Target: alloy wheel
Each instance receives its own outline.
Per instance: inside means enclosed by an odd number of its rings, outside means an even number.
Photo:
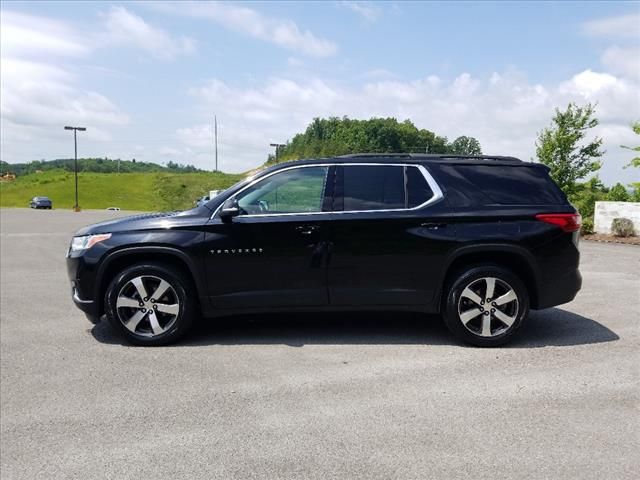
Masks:
[[[159,277],[150,275],[143,275],[132,278],[121,288],[116,301],[116,309],[119,320],[128,330],[137,335],[148,337],[155,337],[169,330],[175,323],[180,312],[180,302],[175,290],[167,281]]]
[[[519,300],[515,291],[506,281],[493,277],[482,277],[471,282],[463,290],[458,301],[458,316],[465,328],[476,335],[484,337],[495,337],[509,330],[518,317],[519,309]]]

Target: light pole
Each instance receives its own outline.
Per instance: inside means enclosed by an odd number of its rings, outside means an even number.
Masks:
[[[78,203],[78,176],[77,153],[77,131],[86,131],[86,127],[79,127],[65,126],[64,129],[67,130],[74,130],[74,149],[75,183],[75,202],[74,211],[79,212],[80,210]]]
[[[278,162],[280,149],[286,146],[285,144],[271,143],[270,144],[271,147],[275,147],[276,161],[277,164]]]
[[[218,116],[214,115],[214,135],[215,155],[215,170],[217,173],[218,169],[218,142],[217,117]]]

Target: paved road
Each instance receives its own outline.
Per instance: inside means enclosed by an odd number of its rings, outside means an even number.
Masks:
[[[124,479],[200,478],[204,479],[451,478],[572,478],[615,479],[636,478],[640,467],[640,328],[640,247],[583,242],[584,288],[576,301],[563,307],[534,313],[519,337],[508,349],[479,349],[457,345],[436,319],[426,321],[418,315],[375,315],[285,316],[228,320],[217,326],[202,326],[180,346],[147,349],[124,346],[104,323],[92,327],[70,301],[63,256],[71,233],[81,225],[118,214],[109,212],[1,210],[1,422],[1,479],[105,478]]]

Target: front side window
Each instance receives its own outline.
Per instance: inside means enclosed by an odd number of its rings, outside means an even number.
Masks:
[[[273,174],[248,188],[236,196],[241,215],[272,214],[321,212],[329,167],[318,167],[296,168]]]

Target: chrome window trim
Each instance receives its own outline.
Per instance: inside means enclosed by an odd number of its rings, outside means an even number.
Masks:
[[[415,207],[410,208],[390,209],[358,210],[321,212],[276,213],[255,214],[241,215],[238,217],[247,218],[274,217],[318,215],[347,214],[371,213],[388,212],[403,212],[416,211],[439,201],[444,197],[442,190],[424,165],[409,163],[385,163],[359,162],[357,163],[324,163],[301,165],[296,165],[277,170],[252,181],[222,203],[214,212],[211,217],[212,220],[218,213],[226,201],[237,196],[247,189],[259,182],[275,174],[294,169],[316,167],[330,167],[334,166],[338,167],[361,166],[386,166],[409,167],[418,168],[427,182],[433,193],[433,196],[423,203]]]

